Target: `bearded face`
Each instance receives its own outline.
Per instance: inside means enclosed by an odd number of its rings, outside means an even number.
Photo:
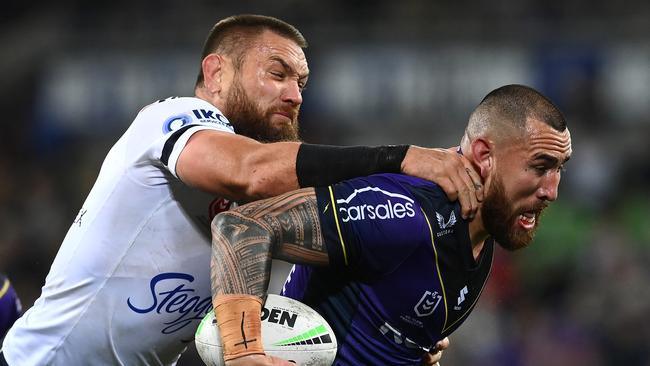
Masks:
[[[299,130],[298,125],[298,107],[292,107],[272,106],[264,110],[258,106],[248,95],[242,86],[241,81],[236,75],[235,79],[226,99],[226,106],[224,109],[224,113],[233,125],[236,133],[249,137],[261,142],[298,141]],[[291,122],[274,125],[271,121],[271,116],[277,112],[281,112],[286,115],[290,116]]]
[[[487,230],[499,245],[505,249],[511,251],[517,250],[526,247],[532,241],[535,232],[539,224],[542,211],[549,205],[545,202],[541,202],[537,205],[524,207],[515,207],[508,198],[501,177],[495,176],[490,189],[485,198],[481,208],[481,212],[484,224]]]

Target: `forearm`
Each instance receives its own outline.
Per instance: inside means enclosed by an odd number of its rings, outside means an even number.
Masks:
[[[211,265],[211,274],[213,299],[220,294],[247,294],[264,298],[270,277],[272,258],[282,259],[290,262],[323,265],[329,262],[321,231],[314,189],[301,189],[273,198],[254,202],[216,216],[212,224],[212,235],[213,239]]]
[[[250,172],[249,192],[256,198],[260,198],[278,195],[294,189],[329,185],[351,178],[379,173],[400,173],[402,163],[409,147],[405,145],[371,147],[367,146],[352,146],[348,147],[324,145],[300,144],[295,152],[296,146],[291,143],[264,144],[259,150],[244,161],[241,168],[244,173]]]
[[[264,298],[266,293],[270,277],[272,237],[272,233],[268,226],[264,225],[257,220],[245,217],[238,212],[229,211],[216,216],[212,224],[212,239],[211,272],[212,292],[213,300],[220,294],[247,294]]]
[[[301,187],[318,186],[326,186],[344,180],[360,176],[365,176],[378,173],[401,173],[402,163],[409,149],[409,145],[392,145],[371,147],[367,146],[352,146],[348,147],[321,145],[301,144],[296,160],[296,173],[298,181]]]
[[[324,186],[349,178],[383,172],[399,173],[401,164],[409,146],[347,147],[304,144],[296,142],[261,143],[243,136],[204,130],[196,133],[189,139],[178,160],[176,170],[180,178],[188,185],[241,202],[246,202],[278,195],[301,187]]]

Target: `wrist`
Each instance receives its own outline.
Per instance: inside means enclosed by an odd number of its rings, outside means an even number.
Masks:
[[[217,295],[214,301],[214,310],[221,337],[223,348],[224,360],[227,361],[245,356],[257,354],[264,354],[261,336],[261,315],[262,299],[256,296],[251,295],[230,294],[226,295]]]
[[[403,161],[410,145],[389,145],[373,147],[361,146],[344,147],[336,146],[304,144],[300,146],[296,159],[296,173],[300,187],[325,186],[347,179],[379,173],[401,173]]]

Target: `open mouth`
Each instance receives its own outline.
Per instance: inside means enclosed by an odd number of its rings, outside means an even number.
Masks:
[[[530,211],[529,212],[525,212],[519,215],[518,218],[518,224],[528,231],[534,229],[537,215],[536,212]]]

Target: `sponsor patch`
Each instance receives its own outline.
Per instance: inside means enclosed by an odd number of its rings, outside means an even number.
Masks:
[[[363,220],[370,220],[401,219],[415,216],[414,204],[414,200],[404,195],[387,191],[376,187],[368,187],[357,189],[345,199],[338,199],[339,209],[339,215],[343,222]],[[375,204],[367,203],[356,205],[351,204],[351,201],[358,195],[368,191],[381,193],[385,197],[385,201],[376,202]]]
[[[179,114],[181,115],[176,115],[168,118],[163,124],[163,133],[167,134],[168,133],[177,130],[190,123],[192,119],[189,115],[185,114]]]
[[[218,124],[222,126],[226,127],[231,130],[233,130],[232,126],[227,119],[227,118],[220,113],[214,110],[206,109],[193,109],[192,112],[193,116],[201,123],[211,123]]]

